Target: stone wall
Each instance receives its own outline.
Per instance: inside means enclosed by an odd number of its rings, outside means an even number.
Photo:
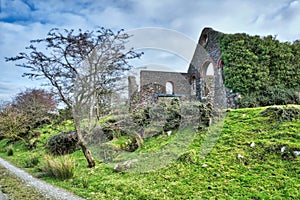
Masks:
[[[190,94],[190,86],[188,80],[187,74],[185,73],[172,72],[152,71],[141,71],[140,76],[140,85],[157,84],[162,86],[165,87],[167,82],[169,82],[173,83],[174,94],[181,94],[189,96]],[[156,93],[162,92],[164,93],[167,91],[160,91]]]
[[[200,38],[190,65],[188,72],[191,76],[196,76],[197,91],[196,98],[205,102],[212,102],[215,107],[220,108],[227,108],[226,90],[225,89],[223,75],[223,68],[221,58],[221,52],[219,46],[219,35],[224,33],[217,32],[211,28],[204,28],[201,34]],[[206,70],[209,63],[213,64],[213,70],[214,72],[213,81],[211,77],[209,82],[213,82],[213,87],[214,92],[210,94],[209,101],[203,92],[207,84],[205,83],[206,75]]]
[[[204,28],[201,34],[187,73],[168,72],[156,71],[140,71],[140,98],[142,103],[148,104],[154,101],[153,94],[166,94],[167,89],[165,84],[169,82],[173,84],[173,94],[179,94],[184,96],[191,100],[193,99],[202,101],[207,103],[210,102],[217,108],[235,107],[236,99],[238,95],[236,94],[231,94],[225,87],[224,82],[223,65],[219,43],[219,36],[224,33],[216,31],[211,28]],[[213,68],[213,75],[211,76],[206,74],[209,64],[212,64]],[[205,89],[210,90],[209,94],[205,94]],[[206,88],[208,84],[210,86]]]

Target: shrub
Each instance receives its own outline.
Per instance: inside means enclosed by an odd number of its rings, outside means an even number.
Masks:
[[[296,104],[299,103],[299,100],[296,93],[294,89],[285,88],[285,87],[278,85],[276,86],[272,86],[268,87],[264,90],[261,91],[261,93],[258,98],[260,107],[261,106],[276,105]]]
[[[257,96],[255,95],[248,95],[246,96],[241,97],[243,98],[239,98],[238,103],[238,107],[243,108],[251,108],[258,107]]]
[[[183,163],[188,164],[195,164],[197,161],[199,156],[198,155],[196,151],[192,150],[185,152],[179,156],[177,160]]]
[[[72,153],[79,148],[78,147],[77,143],[78,141],[77,135],[75,131],[69,131],[71,132],[62,133],[55,135],[49,138],[49,140],[46,146],[46,147],[49,152],[50,153],[54,155],[63,155]]]
[[[180,111],[180,107],[179,100],[177,99],[172,99],[170,104],[167,105],[166,110],[166,120],[167,122],[164,127],[164,130],[173,130],[179,127],[180,126],[181,116]]]
[[[37,155],[33,155],[31,156],[26,160],[25,161],[25,168],[31,168],[37,166],[39,162],[39,159]]]
[[[43,165],[41,169],[41,171],[45,173],[45,175],[50,177],[55,178],[62,180],[69,179],[73,177],[74,177],[75,169],[72,159],[66,156],[59,157],[45,156]]]
[[[239,99],[238,104],[240,108],[244,108],[248,107],[249,108],[261,106],[280,105],[292,104],[296,104],[300,103],[300,99],[297,95],[296,90],[292,89],[284,88],[283,86],[277,85],[275,86],[270,86],[265,88],[265,89],[258,92],[254,92],[250,94],[246,94],[246,95]]]
[[[7,156],[13,156],[14,153],[12,145],[9,145],[7,148]]]
[[[260,113],[264,116],[267,116],[271,118],[272,119],[283,122],[286,121],[291,121],[295,120],[300,119],[300,109],[299,109],[295,107],[269,107],[262,112]]]

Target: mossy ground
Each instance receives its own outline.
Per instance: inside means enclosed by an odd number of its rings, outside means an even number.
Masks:
[[[205,131],[197,133],[188,150],[176,160],[157,170],[144,173],[136,173],[130,172],[116,173],[111,166],[99,160],[95,168],[89,169],[81,151],[77,151],[68,156],[73,159],[76,170],[75,177],[64,181],[43,177],[46,181],[69,190],[84,198],[91,199],[300,199],[300,156],[293,156],[291,152],[300,150],[300,119],[290,122],[280,122],[260,114],[266,108],[256,108],[254,109],[245,109],[233,110],[227,113],[224,124],[216,143],[208,154],[202,157],[205,138],[214,133]],[[19,142],[13,146],[15,155],[8,157],[5,150],[0,151],[0,155],[18,166],[25,167],[26,159],[34,154],[39,157],[42,163],[42,156],[46,153],[41,145],[37,150],[27,151]],[[161,135],[146,141],[141,152],[158,150],[160,145],[165,145],[174,138]],[[39,172],[39,164],[27,170],[38,176]],[[0,144],[0,148],[5,149],[5,139]],[[288,150],[284,152],[281,151],[284,146]],[[254,147],[249,146],[254,141]]]

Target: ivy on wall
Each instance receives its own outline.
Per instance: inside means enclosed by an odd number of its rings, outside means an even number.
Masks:
[[[264,96],[264,91],[278,87],[289,90],[300,91],[300,42],[299,40],[292,43],[288,42],[281,42],[272,36],[261,37],[259,36],[253,36],[243,33],[236,34],[224,34],[220,35],[220,47],[222,54],[222,58],[224,65],[225,86],[239,93],[243,96],[248,98],[252,96],[258,99],[257,106],[262,105],[259,101],[260,96]],[[268,103],[264,102],[263,104],[272,104],[271,101]]]

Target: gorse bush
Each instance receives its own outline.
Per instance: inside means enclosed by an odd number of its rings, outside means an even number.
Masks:
[[[77,135],[75,131],[69,131],[71,132],[61,133],[50,137],[46,147],[49,152],[50,153],[54,155],[63,155],[71,153],[77,150],[78,146],[77,144],[78,140]]]
[[[66,156],[58,157],[46,156],[45,155],[43,164],[41,170],[41,171],[45,173],[45,175],[50,177],[55,178],[62,180],[69,179],[73,177],[75,172],[75,168],[72,159]]]

